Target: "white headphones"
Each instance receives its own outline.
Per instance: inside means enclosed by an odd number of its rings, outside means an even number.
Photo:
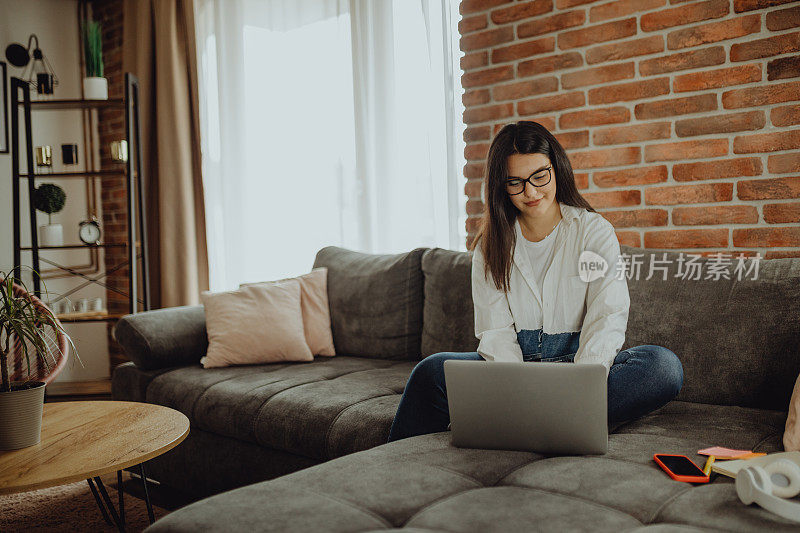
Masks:
[[[778,459],[764,466],[753,466],[740,470],[736,477],[735,486],[737,494],[741,501],[747,505],[755,502],[765,509],[784,518],[795,521],[800,522],[800,504],[784,500],[784,498],[791,498],[800,493],[800,466],[788,459]]]

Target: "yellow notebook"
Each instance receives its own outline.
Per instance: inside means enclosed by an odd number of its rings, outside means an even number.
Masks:
[[[777,458],[787,459],[799,465],[800,467],[800,452],[796,451],[790,452],[780,452],[768,454],[769,455],[743,460],[739,459],[735,460],[719,461],[713,463],[711,468],[713,472],[728,476],[735,479],[738,471],[749,466],[763,466],[771,462]]]

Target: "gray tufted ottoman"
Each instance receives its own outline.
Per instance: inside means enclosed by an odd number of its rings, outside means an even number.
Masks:
[[[652,462],[653,452],[684,453],[699,463],[703,459],[694,452],[713,443],[770,452],[779,451],[786,412],[675,401],[650,415],[621,427],[610,438],[606,456],[542,456],[535,453],[452,448],[449,431],[405,439],[339,458],[279,478],[230,491],[192,504],[165,517],[146,531],[150,533],[176,531],[382,531],[399,528],[409,531],[756,531],[798,531],[798,526],[756,507],[742,505],[736,496],[733,480],[719,475],[709,484],[692,485],[672,480]]]

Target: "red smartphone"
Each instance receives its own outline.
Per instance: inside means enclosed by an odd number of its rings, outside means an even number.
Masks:
[[[654,454],[654,460],[669,476],[678,481],[696,483],[704,483],[709,482],[709,478],[700,467],[699,467],[685,455],[661,454]]]

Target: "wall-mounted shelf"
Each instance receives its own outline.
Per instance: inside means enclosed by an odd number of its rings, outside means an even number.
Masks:
[[[120,318],[125,315],[119,314],[110,314],[106,311],[100,312],[70,313],[55,315],[60,321],[66,323],[93,322],[97,322],[115,320]]]

